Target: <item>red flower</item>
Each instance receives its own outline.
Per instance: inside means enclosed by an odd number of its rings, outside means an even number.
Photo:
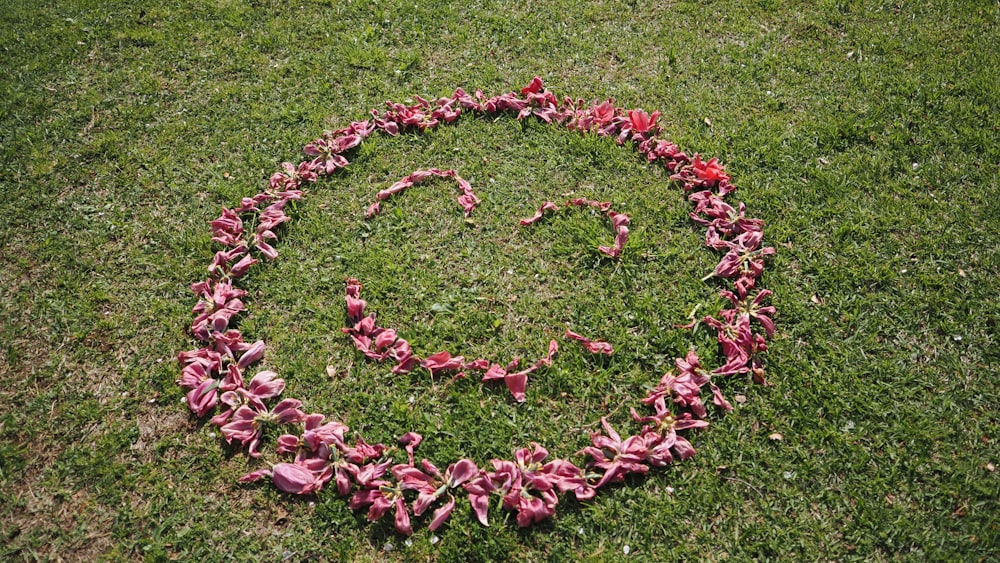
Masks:
[[[630,110],[628,113],[629,121],[631,126],[630,130],[634,133],[644,133],[653,132],[657,129],[656,122],[661,113],[655,110],[651,115],[642,110]]]

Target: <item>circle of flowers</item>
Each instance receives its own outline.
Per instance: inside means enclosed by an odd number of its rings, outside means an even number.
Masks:
[[[371,118],[327,133],[303,147],[308,158],[297,164],[287,162],[270,179],[267,188],[211,220],[212,241],[221,246],[209,265],[207,278],[190,286],[198,298],[190,331],[201,347],[177,355],[182,368],[178,384],[187,391],[184,401],[197,417],[210,417],[228,443],[246,447],[251,457],[258,458],[264,428],[273,425],[298,428],[277,438],[276,454],[285,460],[240,477],[243,483],[268,478],[280,491],[303,495],[316,493],[332,482],[354,511],[365,509],[372,522],[393,511],[395,529],[406,536],[412,534],[411,514],[417,517],[434,508],[428,528],[435,531],[453,513],[457,494],[465,494],[477,519],[486,526],[492,497],[506,510],[515,511],[517,525],[525,527],[554,515],[560,494],[572,494],[581,501],[593,498],[601,488],[694,455],[693,445],[679,432],[708,426],[702,389],[709,388],[713,404],[726,411],[733,409],[712,378],[747,373],[756,383],[765,383],[762,356],[774,331],[774,307],[762,305],[771,292],[757,287],[771,248],[762,246],[762,220],[747,217],[745,203],[729,204],[724,199],[736,189],[717,160],[689,156],[663,137],[657,121],[661,113],[617,108],[611,99],[596,104],[554,96],[537,76],[522,90],[491,97],[458,89],[452,96],[429,101],[419,97],[409,105],[389,101],[384,114],[372,109]],[[423,437],[412,431],[398,438],[407,460],[396,464],[391,454],[399,449],[349,436],[349,427],[322,414],[306,414],[299,399],[278,399],[285,382],[270,370],[260,371],[247,381],[245,371],[264,357],[264,341],[245,342],[233,319],[246,308],[236,282],[263,259],[273,260],[279,255],[272,245],[282,224],[291,221],[284,208],[307,193],[301,188],[350,164],[346,155],[376,131],[393,136],[405,130],[422,131],[456,121],[464,112],[482,115],[515,114],[518,120],[532,117],[585,134],[614,138],[619,145],[631,144],[651,163],[663,164],[694,205],[689,217],[706,230],[705,245],[723,254],[716,268],[703,279],[728,279],[732,288],[719,291],[727,305],[717,314],[699,320],[716,333],[724,364],[710,371],[693,348],[640,401],[647,414],[629,408],[639,431],[623,438],[602,416],[602,431],[591,434],[591,445],[578,452],[584,463],[549,458],[547,450],[537,442],[515,451],[512,459],[492,459],[486,469],[467,458],[451,463],[442,470],[426,458],[417,463],[415,452]],[[484,381],[503,380],[517,401],[524,401],[528,374],[551,364],[559,343],[551,341],[547,355],[523,370],[514,361],[504,367],[484,359],[469,361],[445,351],[420,359],[394,329],[377,326],[375,314],[365,315],[360,283],[352,277],[345,288],[348,325],[343,329],[358,350],[373,361],[394,361],[393,374],[424,368],[433,375],[482,371]],[[429,177],[455,178],[462,193],[458,199],[468,216],[479,202],[469,183],[452,170],[418,170],[380,192],[366,215],[378,214],[381,201]],[[629,217],[611,210],[611,203],[577,199],[564,206],[594,207],[611,220],[615,242],[598,250],[616,259],[627,244]],[[567,331],[564,336],[596,354],[613,354],[611,344]],[[523,225],[528,226],[561,207],[548,200]],[[681,328],[696,329],[698,320]]]

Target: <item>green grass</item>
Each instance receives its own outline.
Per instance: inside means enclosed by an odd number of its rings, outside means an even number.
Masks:
[[[368,3],[175,2],[158,7],[80,0],[31,7],[7,0],[0,16],[0,269],[0,559],[371,560],[618,559],[626,544],[639,560],[991,560],[1000,549],[1000,382],[1000,251],[1000,78],[999,14],[996,4],[909,2],[572,2]],[[362,117],[385,100],[447,95],[458,86],[493,94],[519,88],[537,73],[559,94],[663,111],[662,126],[684,150],[721,158],[777,251],[763,280],[778,310],[778,332],[766,357],[772,388],[731,379],[722,388],[748,400],[693,437],[698,456],[580,503],[562,500],[556,518],[524,532],[499,511],[483,529],[463,501],[435,538],[422,522],[408,546],[387,522],[371,525],[332,493],[296,499],[235,479],[258,464],[224,446],[214,429],[189,416],[177,386],[176,352],[190,348],[191,284],[213,254],[207,221],[261,187],[268,176],[318,134]],[[719,285],[699,281],[715,264],[687,219],[683,194],[629,150],[534,123],[464,117],[459,124],[422,135],[374,138],[360,148],[349,169],[313,187],[279,240],[280,259],[247,277],[249,311],[239,327],[270,345],[265,363],[288,379],[288,394],[381,442],[414,428],[428,438],[418,452],[443,464],[466,454],[481,464],[536,439],[561,456],[581,448],[600,415],[624,426],[627,408],[689,343],[711,351],[709,335],[674,330],[696,304],[711,313]],[[598,361],[566,342],[554,367],[529,379],[528,402],[516,406],[503,388],[468,380],[433,384],[423,375],[391,379],[386,368],[363,361],[341,334],[345,277],[359,277],[372,310],[426,354],[444,348],[471,357],[535,359],[566,324],[617,345],[614,359]],[[581,210],[559,214],[526,230],[515,225],[545,199],[562,201],[569,192],[610,200],[633,217],[634,235],[621,261],[602,260],[594,249],[612,239],[606,221]],[[362,213],[378,191],[416,168],[456,168],[483,199],[471,225],[463,220],[453,183],[432,180],[386,202],[383,216],[364,222]]]

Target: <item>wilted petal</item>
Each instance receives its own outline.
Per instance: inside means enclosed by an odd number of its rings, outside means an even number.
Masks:
[[[397,531],[402,534],[407,536],[412,535],[412,528],[410,522],[409,515],[403,498],[398,498],[395,502],[396,511],[394,524]]]
[[[297,464],[287,463],[279,463],[274,466],[273,470],[272,481],[280,491],[296,494],[307,494],[317,491],[321,486],[317,481],[313,473],[308,469]]]
[[[532,367],[526,370],[512,374],[507,374],[504,378],[505,383],[508,388],[517,402],[524,402],[526,399],[525,390],[526,388],[527,376],[530,371],[534,371]]]
[[[445,505],[439,508],[433,513],[433,517],[428,528],[430,531],[434,531],[449,517],[455,506],[456,502],[453,496],[449,495],[449,500]]]
[[[230,276],[234,278],[239,278],[246,274],[250,267],[258,263],[260,261],[247,254],[230,269]]]
[[[304,421],[306,415],[299,408],[302,403],[298,399],[289,398],[281,401],[273,408],[272,415],[277,423],[282,424]]]
[[[713,401],[715,405],[720,407],[727,411],[732,411],[733,407],[724,397],[720,389],[715,385],[711,383],[710,388],[713,394]]]
[[[281,394],[285,386],[284,380],[277,377],[276,373],[272,371],[260,371],[251,381],[248,390],[249,394],[259,399],[271,398]]]
[[[374,343],[376,351],[381,352],[394,344],[397,338],[396,330],[391,329],[385,329],[376,336]]]
[[[564,334],[567,338],[581,342],[589,352],[598,354],[613,355],[613,348],[609,343],[602,341],[593,341],[568,329],[566,329]]]
[[[478,473],[478,469],[473,461],[467,459],[463,459],[450,466],[446,472],[450,477],[447,484],[449,488],[454,488],[459,486],[471,479]]]
[[[244,369],[262,358],[265,348],[265,344],[262,340],[258,340],[251,345],[241,356],[237,364],[240,369]]]
[[[533,224],[541,219],[546,211],[555,211],[559,209],[556,204],[550,201],[546,201],[536,212],[530,219],[523,219],[518,222],[523,226],[528,226]]]
[[[198,417],[202,417],[209,413],[218,403],[218,392],[217,394],[218,381],[211,379],[207,379],[186,394],[186,400],[189,407]]]
[[[464,364],[464,357],[460,356],[452,357],[448,351],[442,351],[428,357],[419,364],[430,371],[432,376],[436,376],[439,372],[460,369]]]
[[[271,476],[272,472],[270,469],[261,469],[242,476],[239,478],[239,482],[255,482],[263,477],[267,476]]]

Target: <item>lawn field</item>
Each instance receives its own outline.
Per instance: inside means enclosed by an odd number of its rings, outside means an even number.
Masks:
[[[494,561],[723,561],[998,561],[1000,557],[1000,7],[996,2],[756,1],[294,1],[168,0],[153,7],[122,1],[71,0],[44,4],[0,0],[0,262],[0,561]],[[561,495],[556,515],[526,529],[493,498],[487,527],[478,523],[465,494],[444,526],[430,532],[430,514],[413,518],[413,536],[397,534],[391,515],[371,523],[330,486],[301,497],[238,478],[276,462],[277,428],[265,429],[262,459],[253,459],[186,406],[177,354],[199,347],[190,327],[197,283],[217,249],[209,222],[265,187],[284,161],[300,163],[304,144],[397,101],[450,96],[458,88],[491,96],[519,91],[537,75],[557,96],[660,112],[661,134],[690,155],[718,158],[738,188],[727,200],[746,202],[748,216],[763,219],[764,245],[775,248],[759,284],[772,291],[776,330],[763,356],[768,386],[743,375],[712,378],[735,408],[729,414],[709,404],[707,428],[682,431],[698,454],[602,489],[590,502]],[[722,254],[708,249],[682,188],[630,145],[529,119],[466,112],[456,123],[423,132],[373,136],[347,154],[351,165],[307,186],[277,231],[279,259],[259,264],[239,282],[247,309],[233,320],[248,341],[266,341],[264,360],[249,371],[275,370],[307,412],[323,412],[406,460],[395,439],[411,430],[424,435],[416,454],[442,467],[466,457],[483,469],[536,441],[558,457],[577,459],[604,417],[618,430],[635,433],[629,411],[693,345],[711,367],[724,362],[713,332],[677,327],[721,309],[723,282],[710,276]],[[444,349],[472,358],[536,360],[554,338],[561,347],[552,365],[529,376],[526,401],[517,403],[502,384],[430,376],[426,369],[394,376],[389,365],[366,360],[346,336],[345,281],[360,279],[370,312],[408,338],[420,358]],[[614,240],[610,222],[587,210],[561,211],[528,228],[517,226],[546,200],[562,203],[573,196],[608,201],[631,218],[629,242],[616,260],[596,251]],[[482,201],[470,218],[463,217],[453,180],[429,180],[383,202],[379,217],[364,218],[377,193],[417,169],[456,169]],[[614,344],[613,356],[594,356],[562,337],[565,327]]]

